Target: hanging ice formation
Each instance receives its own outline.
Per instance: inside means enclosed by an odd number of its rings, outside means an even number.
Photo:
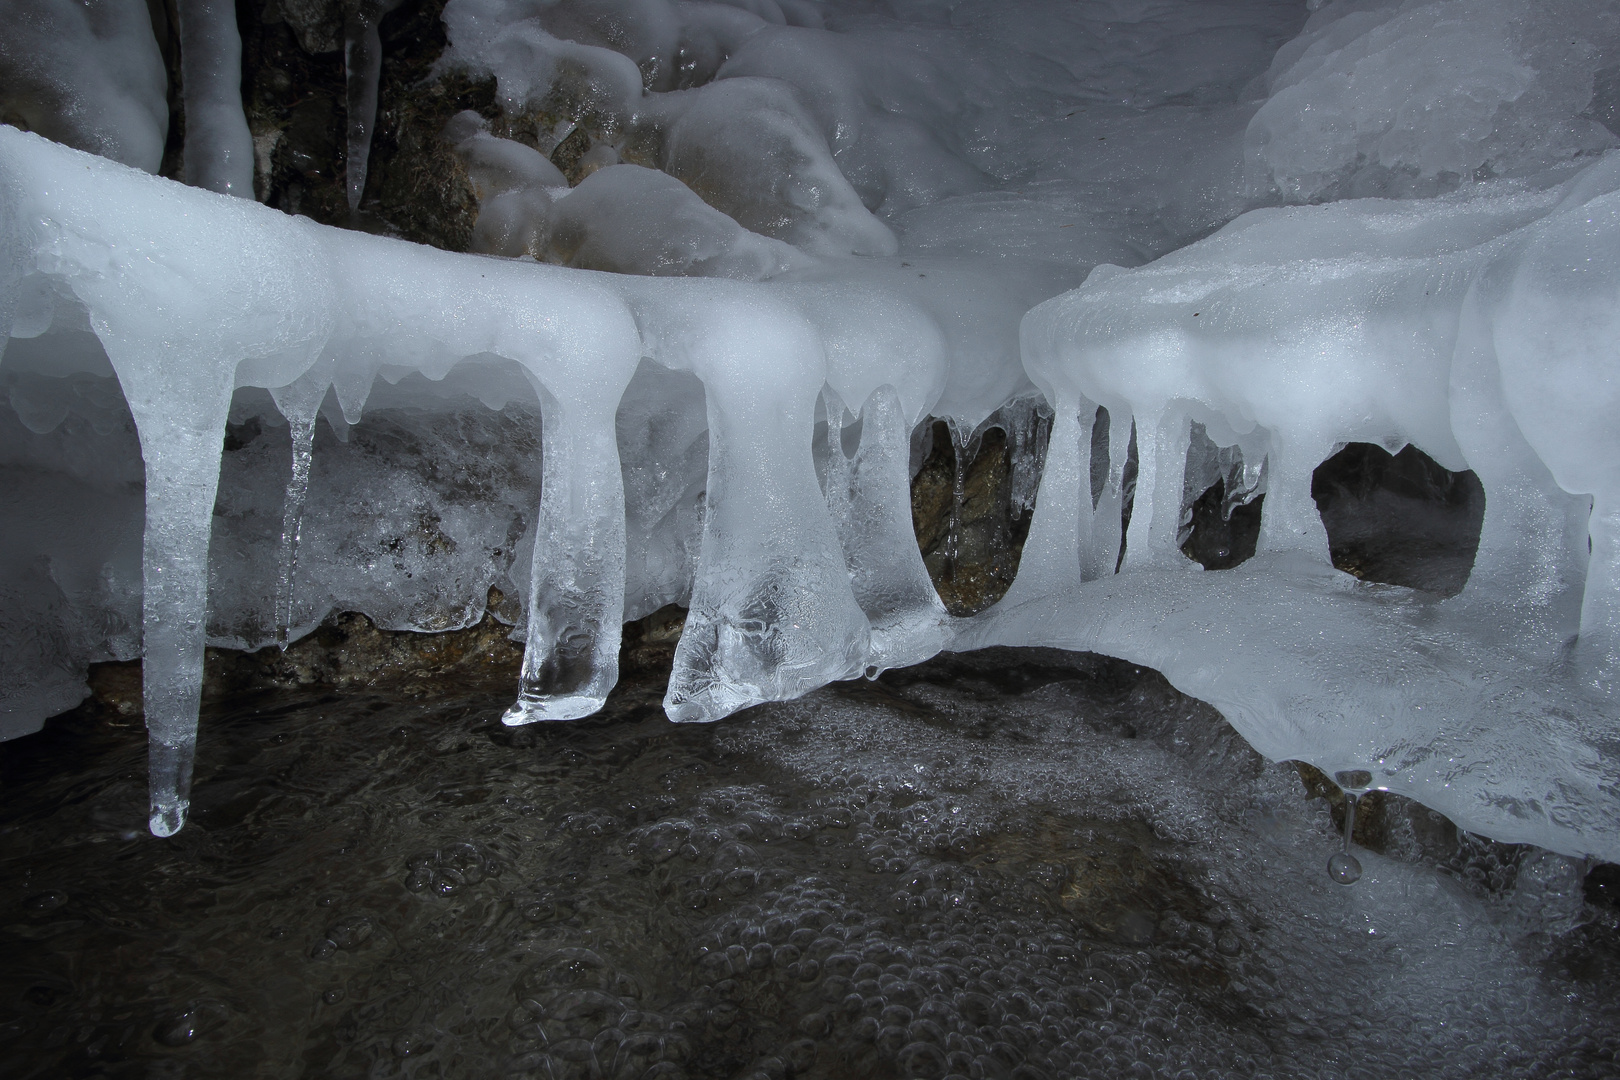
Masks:
[[[357,8],[349,15],[345,29],[344,54],[346,91],[346,125],[347,129],[345,185],[350,213],[358,210],[366,181],[372,136],[376,120],[382,53],[379,25],[383,17],[399,6],[401,0],[361,0]]]
[[[461,114],[444,131],[481,201],[472,255],[316,225],[0,127],[0,374],[17,420],[0,424],[0,448],[20,487],[7,535],[0,666],[9,734],[79,701],[86,660],[143,655],[155,833],[171,834],[185,818],[205,642],[255,647],[305,633],[340,604],[396,628],[443,629],[475,622],[494,583],[526,622],[526,657],[509,724],[592,713],[614,685],[621,623],[673,602],[689,607],[665,707],[673,720],[706,720],[934,654],[998,642],[1097,650],[1148,665],[1220,709],[1258,750],[1409,795],[1494,838],[1619,860],[1620,477],[1612,374],[1620,332],[1620,154],[1613,152],[1620,17],[1591,5],[1488,0],[1326,3],[1312,16],[1268,0],[1019,7],[963,1],[912,26],[851,4],[452,0],[446,63],[494,79],[508,117],[568,112],[536,145],[588,130],[594,143],[567,179],[535,146],[496,137],[484,116]],[[1313,469],[1346,442],[1415,447],[1484,483],[1486,520],[1467,588],[1446,600],[1334,571],[1310,488]],[[1016,580],[1001,603],[969,621],[947,617],[914,543],[908,480],[917,425],[945,418],[960,460],[994,413],[1012,448],[1011,503],[1034,512]],[[1258,555],[1234,570],[1205,573],[1180,553],[1192,501],[1219,479],[1229,507],[1264,494]],[[376,96],[376,24],[387,4],[370,4],[349,23],[349,198],[361,192]],[[83,448],[138,435],[145,480],[140,566],[119,557],[119,528],[74,532],[70,506],[127,507],[141,486]],[[215,191],[248,191],[229,118],[188,128],[187,173]],[[405,423],[457,479],[438,488],[385,451]],[[185,39],[230,37],[207,4],[182,6]],[[215,78],[186,88],[206,118],[231,112]],[[51,489],[20,466],[49,459],[66,479]],[[1468,78],[1446,83],[1427,58],[1440,48]],[[1042,89],[1008,79],[1037,65]],[[106,138],[62,134],[111,155]],[[260,435],[285,421],[287,445]]]

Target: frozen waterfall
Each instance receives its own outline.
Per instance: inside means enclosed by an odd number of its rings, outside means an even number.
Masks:
[[[1310,4],[1085,4],[1055,22],[988,5],[907,5],[451,0],[443,66],[494,83],[494,107],[456,112],[436,133],[479,209],[467,253],[324,225],[252,202],[254,150],[233,87],[239,50],[232,21],[203,3],[182,4],[188,186],[156,176],[148,28],[121,17],[100,42],[126,40],[128,90],[87,80],[79,125],[0,127],[0,368],[15,418],[0,427],[0,464],[16,477],[0,621],[0,736],[20,735],[81,699],[87,662],[142,656],[154,833],[170,835],[185,821],[206,644],[286,644],[343,604],[398,629],[451,629],[477,621],[492,586],[517,599],[527,648],[509,724],[578,718],[598,710],[617,679],[621,624],[671,602],[689,608],[664,708],[673,721],[705,721],[952,650],[1008,643],[1096,651],[1150,666],[1219,709],[1256,749],[1409,796],[1490,837],[1620,862],[1620,485],[1615,368],[1620,362],[1620,152],[1614,132],[1620,15],[1603,5],[1466,0]],[[1484,525],[1467,586],[1447,599],[1335,571],[1311,483],[1316,467],[1350,443],[1415,448],[1484,485]],[[942,417],[962,451],[996,413],[1012,447],[1016,503],[1034,509],[1018,575],[1005,599],[969,619],[946,614],[913,536],[913,431]],[[376,120],[384,3],[364,3],[349,17],[345,197],[359,206]],[[1257,554],[1232,570],[1204,571],[1181,552],[1192,504],[1219,476],[1233,505],[1263,496]],[[430,499],[349,432],[386,408],[433,432],[452,482]],[[223,432],[289,427],[270,495],[221,481]],[[404,517],[442,557],[411,556],[365,532]],[[246,504],[276,524],[266,544],[239,532]],[[72,82],[47,55],[29,70],[44,85]],[[134,476],[111,448],[134,445],[143,468]],[[1424,59],[1437,49],[1457,62],[1442,78]]]

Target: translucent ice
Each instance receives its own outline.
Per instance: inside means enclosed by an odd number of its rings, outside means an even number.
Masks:
[[[184,175],[187,183],[224,194],[253,199],[254,160],[252,138],[247,125],[241,97],[241,41],[237,30],[235,5],[227,0],[181,0],[178,9],[185,119]]]
[[[159,169],[168,128],[167,77],[147,6],[134,0],[114,0],[88,5],[62,0],[7,0],[0,8],[6,31],[0,41],[0,115],[50,138],[154,173]]]
[[[1528,4],[1507,0],[1385,0],[1371,4],[1340,0],[1320,6],[1301,35],[1278,52],[1267,78],[1272,95],[1251,122],[1246,139],[1257,182],[1274,184],[1292,202],[1350,195],[1433,193],[1469,180],[1530,173],[1615,144],[1616,136],[1591,115],[1595,74],[1620,60],[1620,12],[1608,5],[1567,2]]]
[[[346,92],[346,118],[347,136],[345,166],[345,183],[348,205],[351,212],[358,210],[365,186],[373,131],[376,119],[382,52],[379,25],[383,17],[400,5],[401,0],[361,0],[350,13],[345,29],[344,56]]]
[[[1613,300],[1620,286],[1611,252],[1620,241],[1620,170],[1606,158],[1560,189],[1512,188],[1421,202],[1346,201],[1319,207],[1251,212],[1210,238],[1133,272],[1100,266],[1081,289],[1039,307],[1024,321],[1026,364],[1060,406],[1025,570],[1001,610],[987,614],[966,641],[1012,640],[1097,649],[1160,668],[1181,688],[1212,702],[1267,756],[1307,758],[1327,770],[1370,770],[1377,786],[1405,792],[1495,837],[1593,853],[1616,851],[1620,828],[1611,795],[1616,773],[1602,734],[1614,721],[1614,577],[1606,569],[1609,438],[1608,399],[1596,371],[1614,358]],[[1462,595],[1445,602],[1355,582],[1328,569],[1325,536],[1310,495],[1312,468],[1346,441],[1416,445],[1453,469],[1472,468],[1486,487],[1486,521],[1474,570]],[[1193,422],[1217,444],[1241,447],[1245,462],[1266,461],[1260,556],[1235,571],[1202,574],[1176,550]],[[1088,442],[1065,431],[1071,401],[1134,419],[1141,456],[1122,574],[1079,587],[1079,603],[1055,601],[1073,591],[1073,567],[1118,536],[1117,519],[1089,518],[1075,488]]]
[[[914,3],[451,0],[442,68],[496,79],[495,107],[443,127],[479,201],[470,255],[337,230],[136,174],[105,155],[152,169],[163,126],[135,75],[156,55],[130,13],[98,45],[110,84],[43,63],[27,100],[84,102],[78,128],[47,106],[15,115],[103,159],[0,130],[0,320],[7,330],[0,463],[20,516],[5,522],[0,684],[10,733],[82,697],[85,663],[144,654],[156,831],[180,825],[205,641],[251,648],[307,632],[332,610],[361,610],[389,628],[450,629],[494,613],[522,624],[527,650],[512,723],[583,716],[615,681],[620,623],[674,602],[690,607],[665,707],[675,720],[703,720],[953,648],[1001,642],[1095,649],[1149,665],[1221,709],[1256,748],[1413,795],[1468,828],[1577,855],[1620,857],[1614,682],[1620,671],[1620,489],[1612,420],[1620,239],[1616,15],[1608,5],[1490,0],[1337,0],[1314,8],[1283,0]],[[1448,600],[1336,572],[1311,487],[1316,467],[1349,442],[1418,447],[1446,469],[1474,471],[1486,493],[1483,532],[1466,589]],[[916,431],[942,418],[959,450],[958,502],[969,494],[967,458],[991,426],[1007,432],[1009,516],[1034,508],[1017,578],[1002,603],[969,622],[948,619],[915,545],[907,473]],[[215,191],[249,191],[232,11],[184,4],[187,176]],[[1263,496],[1257,556],[1234,570],[1206,573],[1182,554],[1194,504],[1218,481],[1226,508]],[[382,3],[351,20],[349,195],[363,191]],[[86,46],[77,14],[31,6]],[[566,137],[582,156],[546,157]]]

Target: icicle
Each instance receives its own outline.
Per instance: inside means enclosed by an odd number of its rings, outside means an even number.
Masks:
[[[209,543],[225,426],[239,373],[247,385],[283,385],[306,370],[333,329],[332,296],[337,292],[328,258],[316,240],[315,228],[242,200],[209,198],[153,178],[138,177],[145,202],[138,211],[107,195],[108,186],[123,182],[129,170],[0,126],[0,178],[6,199],[49,199],[49,209],[24,203],[33,252],[51,251],[50,274],[82,303],[118,377],[137,430],[145,474],[142,617],[143,703],[149,736],[150,828],[155,835],[170,836],[183,825],[188,807],[206,633]]]
[[[807,449],[813,442],[815,409],[827,373],[821,341],[811,326],[790,309],[769,303],[759,291],[711,292],[715,299],[700,310],[688,301],[662,317],[681,324],[682,348],[705,385],[710,432],[707,513],[688,615],[665,700],[666,713],[675,721],[713,721],[758,702],[790,699],[826,682],[858,675],[865,669],[870,637],[869,622],[852,594],[850,575]],[[770,379],[749,378],[760,370],[772,373]]]
[[[397,7],[402,0],[361,0],[360,6],[350,15],[345,28],[345,62],[347,133],[346,181],[348,206],[352,214],[358,210],[365,185],[377,109],[382,47],[379,29],[382,18]]]
[[[1371,773],[1365,770],[1347,770],[1335,773],[1334,778],[1344,792],[1346,801],[1345,815],[1341,848],[1328,859],[1327,868],[1330,878],[1342,885],[1353,885],[1362,875],[1362,866],[1351,852],[1355,818],[1359,797],[1372,782]]]
[[[953,579],[956,573],[961,553],[961,519],[965,498],[965,483],[967,468],[979,442],[979,432],[967,428],[957,418],[947,418],[947,426],[952,440],[954,469],[952,496],[945,547],[947,572]]]
[[[619,645],[624,604],[626,542],[623,481],[615,436],[614,408],[634,366],[629,367],[611,399],[563,399],[541,388],[543,479],[530,581],[528,630],[518,697],[502,718],[507,726],[580,718],[598,711],[617,681]]]
[[[547,328],[552,336],[534,334],[534,324],[524,319],[503,335],[495,350],[516,360],[529,372],[541,402],[543,474],[530,576],[527,637],[517,699],[502,718],[506,725],[580,718],[598,711],[617,682],[626,575],[626,523],[624,486],[615,428],[616,410],[641,360],[644,348],[634,319],[622,299],[593,284],[575,283],[554,275],[546,290],[547,301],[572,314]],[[511,278],[521,297],[532,286],[521,270]],[[518,306],[495,291],[483,302]],[[480,271],[480,283],[495,278],[494,272]]]
[[[233,0],[180,0],[178,10],[185,128],[184,177],[186,183],[223,194],[253,199],[254,160],[252,140],[241,101],[241,46]]]
[[[1053,410],[1052,426],[1033,516],[1017,574],[1001,605],[1010,607],[1045,596],[1072,594],[1081,586],[1083,555],[1091,548],[1094,519],[1090,490],[1093,408],[1060,396]]]
[[[873,678],[884,669],[918,663],[938,653],[949,641],[949,617],[933,586],[916,543],[911,514],[909,475],[910,429],[895,387],[884,385],[872,393],[861,414],[861,442],[853,463],[844,458],[841,443],[828,442],[843,462],[843,514],[835,515],[856,601],[867,615],[872,635],[865,673]]]
[[[1031,396],[1015,400],[1004,407],[1010,455],[1009,499],[1013,512],[1019,516],[1033,509],[1041,479],[1053,415],[1044,398]]]
[[[318,375],[313,373],[288,386],[270,390],[271,396],[289,423],[291,431],[291,471],[285,493],[279,568],[275,600],[277,645],[285,651],[293,623],[298,549],[309,481],[315,421],[331,380],[323,369]]]
[[[852,465],[843,448],[844,417],[846,408],[842,398],[830,386],[823,388],[821,404],[826,416],[826,430],[823,450],[824,462],[823,488],[833,520],[841,529],[851,512],[851,497]]]

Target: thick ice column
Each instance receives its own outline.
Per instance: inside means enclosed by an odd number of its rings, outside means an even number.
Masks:
[[[1465,591],[1452,605],[1485,605],[1493,612],[1472,621],[1477,628],[1499,626],[1507,637],[1521,642],[1528,628],[1549,634],[1554,648],[1578,629],[1587,558],[1587,500],[1560,489],[1546,466],[1525,439],[1504,398],[1500,367],[1489,313],[1502,296],[1505,274],[1494,268],[1476,281],[1462,304],[1455,355],[1450,376],[1452,428],[1460,448],[1485,489],[1486,503],[1479,544]]]
[[[1313,471],[1331,452],[1331,447],[1303,438],[1288,438],[1285,434],[1273,433],[1266,460],[1267,485],[1257,546],[1259,550],[1275,552],[1294,551],[1305,553],[1323,563],[1330,563],[1327,535],[1311,491]]]
[[[910,433],[914,424],[928,414],[943,389],[947,367],[946,341],[935,316],[896,293],[837,284],[802,284],[772,289],[792,300],[816,328],[827,364],[827,503],[837,527],[856,600],[868,617],[871,634],[867,673],[924,660],[943,648],[951,635],[949,617],[934,588],[916,544],[910,498]],[[860,441],[852,461],[843,451],[845,403],[861,404]]]
[[[220,365],[215,356],[174,354],[160,346],[109,351],[140,434],[146,478],[146,515],[143,550],[143,700],[149,739],[150,829],[157,836],[173,835],[184,823],[188,806],[206,640],[208,550],[224,429],[234,385],[234,365]],[[177,400],[171,382],[164,378],[166,361],[193,373],[183,398]]]
[[[241,45],[233,0],[178,0],[185,133],[184,177],[187,184],[252,200],[254,162],[252,142],[241,101]]]
[[[1183,568],[1187,565],[1177,549],[1175,542],[1181,507],[1182,483],[1190,437],[1190,421],[1184,410],[1173,406],[1137,410],[1135,416],[1138,453],[1138,469],[1131,520],[1125,542],[1124,569],[1137,569],[1152,566]]]
[[[1094,520],[1090,478],[1091,434],[1096,407],[1080,403],[1074,396],[1058,391],[1044,469],[1017,575],[1002,602],[1007,607],[1048,595],[1077,594],[1083,578],[1082,557],[1093,545]]]
[[[665,701],[666,712],[675,721],[713,721],[758,702],[792,698],[833,680],[852,677],[864,669],[869,643],[868,621],[853,596],[849,574],[812,463],[815,405],[827,372],[819,338],[795,310],[772,302],[762,289],[704,289],[702,310],[668,314],[682,323],[670,332],[705,385],[711,438],[705,524],[691,605]],[[677,350],[671,346],[663,357],[668,363]]]
[[[543,480],[530,582],[528,631],[518,698],[502,719],[508,725],[585,717],[599,710],[616,682],[625,584],[625,514],[623,480],[615,434],[613,401],[542,391]]]
[[[349,17],[346,25],[344,55],[345,60],[347,151],[345,171],[348,204],[351,212],[357,211],[364,190],[377,108],[382,48],[379,29],[382,18],[399,6],[401,0],[361,0],[360,5]]]
[[[1583,648],[1606,667],[1620,670],[1620,430],[1614,419],[1620,408],[1620,388],[1614,377],[1620,351],[1620,191],[1612,191],[1563,210],[1537,226],[1505,285],[1505,294],[1493,324],[1504,395],[1522,433],[1564,490],[1593,496],[1589,530],[1591,546],[1580,625]]]
[[[874,391],[861,412],[861,442],[852,463],[839,446],[831,447],[846,466],[836,471],[844,490],[834,490],[835,469],[829,469],[828,493],[849,570],[854,597],[867,616],[872,634],[866,672],[870,677],[885,669],[917,663],[938,653],[949,641],[948,616],[928,574],[916,542],[911,514],[909,465],[910,427],[895,388],[885,385]]]

